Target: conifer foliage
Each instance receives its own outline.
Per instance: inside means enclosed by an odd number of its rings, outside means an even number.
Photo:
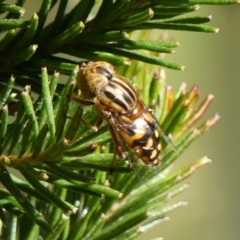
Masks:
[[[195,31],[206,33],[216,33],[219,29],[204,24],[210,21],[210,17],[189,14],[198,10],[200,4],[237,4],[237,0],[150,0],[131,0],[75,1],[77,5],[70,7],[70,0],[42,0],[40,8],[30,19],[24,19],[25,3],[30,1],[18,0],[14,5],[0,0],[0,27],[1,33],[0,46],[0,180],[2,185],[0,189],[0,219],[1,239],[67,239],[71,240],[88,239],[134,239],[143,232],[165,220],[168,212],[186,204],[185,202],[175,202],[167,204],[166,201],[184,191],[188,185],[183,181],[194,173],[196,169],[211,161],[206,157],[202,157],[175,171],[171,171],[171,166],[192,142],[216,123],[219,118],[217,114],[206,121],[200,121],[213,99],[211,94],[201,100],[198,86],[189,87],[184,83],[176,90],[166,84],[164,67],[183,71],[184,66],[162,57],[168,54],[172,54],[179,43],[169,38],[165,38],[158,34],[168,30]],[[113,167],[114,146],[106,122],[96,132],[83,122],[94,125],[99,117],[94,106],[82,107],[71,99],[71,95],[78,90],[75,83],[81,61],[107,61],[116,66],[118,73],[132,80],[146,105],[152,109],[163,130],[163,152],[160,166],[152,168],[138,164],[129,164],[121,158],[117,158]],[[59,80],[60,74],[67,76],[68,80]],[[48,18],[54,14],[54,20],[49,23]],[[131,153],[127,157],[131,159]]]

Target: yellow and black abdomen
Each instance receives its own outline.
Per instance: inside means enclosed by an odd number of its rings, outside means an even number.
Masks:
[[[143,163],[154,166],[158,165],[161,158],[161,152],[160,133],[160,129],[158,124],[151,112],[146,109],[142,116],[136,119],[129,124],[124,124],[122,121],[122,125],[119,128],[118,134],[123,141],[134,155],[136,155]]]

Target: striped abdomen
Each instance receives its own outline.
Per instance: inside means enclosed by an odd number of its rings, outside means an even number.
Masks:
[[[159,164],[161,152],[160,133],[160,129],[157,122],[151,112],[146,108],[142,116],[133,120],[131,124],[124,124],[124,121],[122,117],[118,124],[119,130],[118,134],[128,148],[144,163],[150,165],[156,166]]]
[[[108,111],[118,113],[126,113],[133,110],[136,106],[137,102],[137,96],[133,89],[132,88],[121,76],[117,75],[116,75],[111,78],[106,86],[105,86],[100,95],[97,96],[98,101],[100,105],[104,106]]]

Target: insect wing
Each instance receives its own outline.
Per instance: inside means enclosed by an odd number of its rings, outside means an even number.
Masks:
[[[123,122],[116,118],[112,118],[109,123],[111,126],[115,135],[113,138],[116,137],[119,144],[122,150],[123,151],[127,153],[126,161],[127,159],[131,168],[132,166],[137,177],[135,178],[136,182],[135,181],[136,186],[141,185],[146,183],[147,177],[144,176],[146,175],[150,175],[148,174],[156,168],[149,165],[145,164],[140,160],[135,151],[129,144],[127,144],[126,138],[133,129],[133,125],[129,124],[123,124]],[[143,129],[138,128],[136,131],[139,133],[144,134]],[[118,148],[118,146],[115,147]]]

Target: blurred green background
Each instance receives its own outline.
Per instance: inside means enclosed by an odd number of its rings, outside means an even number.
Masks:
[[[167,82],[177,88],[181,82],[186,82],[190,88],[193,84],[198,84],[203,98],[209,93],[213,93],[215,97],[207,115],[211,116],[216,112],[220,114],[221,118],[219,122],[208,132],[204,135],[191,146],[180,159],[179,164],[183,165],[200,157],[207,155],[213,162],[201,169],[187,181],[190,182],[191,187],[178,197],[178,200],[185,200],[190,204],[186,207],[183,207],[175,211],[170,214],[170,221],[162,223],[148,233],[141,236],[138,240],[147,240],[151,238],[161,236],[168,240],[240,240],[240,140],[240,22],[240,5],[234,5],[230,6],[201,6],[201,9],[194,15],[212,15],[213,20],[209,25],[221,28],[218,34],[206,34],[200,33],[168,31],[169,34],[174,36],[181,44],[174,56],[166,57],[172,59],[186,66],[185,72],[180,72],[167,70]],[[175,198],[170,202],[176,202]]]

